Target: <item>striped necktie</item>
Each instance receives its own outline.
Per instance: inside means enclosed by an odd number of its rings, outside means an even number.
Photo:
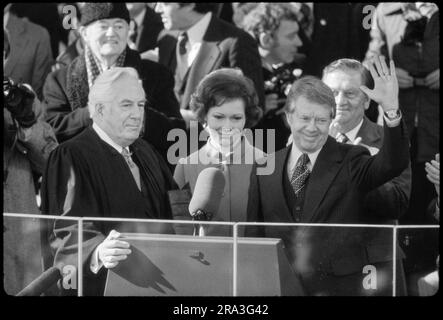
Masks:
[[[303,153],[298,160],[293,173],[291,180],[291,185],[294,191],[296,198],[302,192],[305,187],[307,179],[309,178],[310,172],[307,166],[307,165],[310,161],[308,155],[305,153]]]
[[[336,137],[336,141],[340,143],[346,143],[350,141],[348,137],[347,138],[346,134],[338,133]]]
[[[126,161],[134,178],[136,183],[139,190],[141,190],[140,172],[138,167],[133,161],[131,157],[132,153],[127,149],[129,148],[123,148],[121,153],[124,158]]]

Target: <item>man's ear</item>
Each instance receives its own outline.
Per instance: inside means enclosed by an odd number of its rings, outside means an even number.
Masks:
[[[95,110],[96,114],[101,115],[99,116],[103,116],[103,112],[104,106],[102,103],[96,103],[95,106]]]
[[[259,36],[259,44],[262,48],[267,50],[271,49],[274,44],[274,40],[272,36],[268,33],[264,32],[261,32]]]
[[[284,113],[286,117],[287,122],[290,126],[291,124],[291,118],[290,120],[291,113],[289,111],[285,111]]]
[[[364,110],[367,110],[369,108],[371,100],[366,94],[364,94],[365,98],[364,103],[363,101]]]

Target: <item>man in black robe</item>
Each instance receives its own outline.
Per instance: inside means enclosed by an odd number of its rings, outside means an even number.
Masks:
[[[93,124],[77,136],[63,143],[51,154],[44,174],[42,188],[42,210],[43,214],[79,217],[133,218],[150,219],[171,219],[171,211],[166,192],[177,187],[165,162],[159,154],[149,143],[139,137],[143,125],[145,94],[141,82],[135,69],[115,67],[100,74],[91,88],[88,99],[88,106]],[[83,290],[85,295],[102,295],[106,274],[106,269],[115,267],[119,261],[126,259],[130,252],[128,242],[119,240],[120,232],[134,232],[167,233],[171,231],[168,226],[150,223],[108,222],[100,221],[83,221]],[[53,264],[63,272],[67,265],[77,267],[78,255],[78,226],[77,221],[57,219],[43,230],[42,239],[47,249],[44,259],[46,269]],[[74,290],[63,290],[63,293],[76,294]]]

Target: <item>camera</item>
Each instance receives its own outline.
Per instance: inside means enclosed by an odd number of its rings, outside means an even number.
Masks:
[[[15,84],[13,80],[6,76],[4,76],[3,92],[4,94],[4,106],[8,105],[13,107],[19,105],[22,101],[25,96],[26,93],[16,84]]]
[[[265,94],[269,94],[274,93],[281,97],[286,97],[288,94],[293,82],[299,78],[302,72],[300,69],[293,68],[292,65],[284,65],[280,67],[275,69],[274,69],[272,77],[270,80],[265,81]]]

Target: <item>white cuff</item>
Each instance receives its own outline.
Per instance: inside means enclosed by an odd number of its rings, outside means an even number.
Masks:
[[[103,267],[103,263],[99,260],[98,255],[98,248],[97,246],[92,254],[90,264],[90,269],[92,273],[97,274],[102,267]]]
[[[400,117],[396,119],[392,120],[388,119],[384,113],[383,117],[385,121],[387,126],[390,127],[395,127],[399,125],[401,121],[402,117],[402,115],[400,115]]]

